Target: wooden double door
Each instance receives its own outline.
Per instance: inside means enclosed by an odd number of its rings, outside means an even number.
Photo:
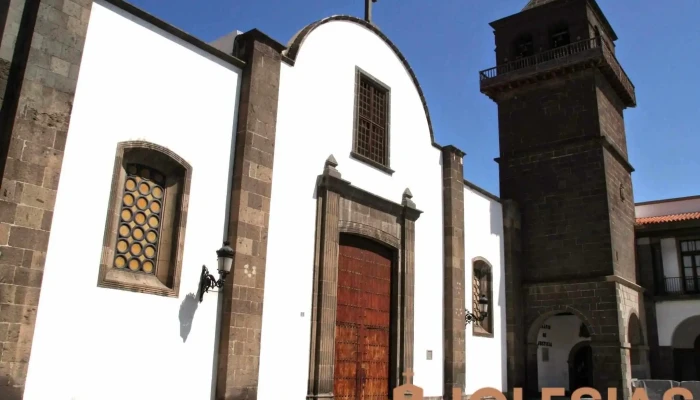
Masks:
[[[336,400],[388,400],[390,391],[389,382],[391,337],[392,251],[370,240],[355,236],[341,234],[338,267],[337,308],[335,334],[335,351],[334,394]]]

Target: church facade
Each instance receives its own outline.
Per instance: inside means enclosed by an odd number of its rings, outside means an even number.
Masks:
[[[209,45],[120,0],[14,0],[0,13],[1,155],[3,180],[0,203],[0,399],[102,399],[132,398],[221,399],[388,399],[395,386],[416,384],[427,399],[448,399],[456,387],[468,396],[484,386],[510,393],[516,387],[535,394],[543,387],[617,389],[627,397],[632,379],[654,376],[670,359],[668,350],[652,343],[654,300],[649,298],[634,255],[645,241],[635,239],[635,212],[622,113],[636,104],[634,88],[614,56],[615,34],[594,0],[531,0],[522,12],[495,22],[497,67],[480,72],[481,91],[495,101],[499,110],[501,199],[466,181],[462,149],[435,142],[429,110],[416,76],[400,50],[369,20],[337,15],[307,25],[284,45],[257,30],[231,33]],[[234,250],[231,272],[222,276],[217,270],[217,250],[224,242]],[[203,269],[223,283],[212,291],[201,288]],[[693,359],[688,351],[676,357],[681,363]]]
[[[207,45],[121,1],[40,3],[32,35],[16,40],[19,58],[24,43],[29,43],[23,76],[9,68],[9,80],[22,79],[19,95],[5,97],[17,107],[5,170],[5,204],[15,212],[2,253],[10,280],[3,283],[3,321],[8,321],[2,360],[9,371],[4,393],[29,399],[193,398],[254,399],[388,396],[411,369],[426,398],[440,398],[457,386],[470,393],[485,385],[505,389],[505,306],[502,209],[500,200],[463,179],[463,151],[435,143],[427,105],[409,64],[390,40],[369,22],[353,17],[333,17],[308,25],[285,46],[255,30]],[[204,292],[199,288],[203,264],[217,278],[216,251],[227,240],[235,252],[233,267],[222,289]],[[67,36],[58,35],[54,25],[62,22]],[[90,201],[78,194],[89,187]],[[72,251],[80,237],[81,255]]]

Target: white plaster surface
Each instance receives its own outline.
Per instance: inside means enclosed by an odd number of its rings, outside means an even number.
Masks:
[[[659,346],[672,346],[682,348],[692,348],[694,339],[700,334],[700,300],[687,300],[679,301],[662,301],[656,303],[656,310],[658,334]]]
[[[538,346],[537,354],[538,360],[538,375],[539,389],[546,388],[553,388],[564,387],[567,391],[569,388],[569,367],[568,360],[572,349],[578,342],[591,340],[579,337],[579,333],[581,321],[576,315],[566,315],[562,316],[553,316],[547,319],[542,326],[548,325],[550,329],[540,328],[537,341],[552,343],[549,348],[549,361],[543,361],[543,348],[547,346]]]
[[[322,173],[325,160],[332,154],[338,162],[342,177],[358,187],[400,204],[405,189],[410,188],[418,208],[424,212],[416,222],[415,275],[415,384],[424,388],[426,396],[442,395],[442,273],[443,257],[441,152],[432,146],[427,121],[419,95],[408,73],[394,52],[375,34],[360,25],[344,21],[324,23],[308,35],[299,53],[294,67],[282,65],[273,180],[261,351],[259,393],[260,399],[303,398],[307,392],[310,334],[310,319],[316,212],[315,188],[317,176]],[[391,88],[390,166],[395,172],[391,175],[348,157],[352,149],[355,73],[357,66]],[[432,360],[426,360],[426,350],[433,350]],[[284,340],[280,339],[280,332],[284,332]]]
[[[229,167],[238,98],[240,71],[100,0],[93,5],[58,190],[24,400],[210,399],[216,343],[218,294],[209,293],[201,304],[185,300],[188,294],[196,292],[202,264],[213,267],[224,236]],[[117,142],[129,140],[145,140],[168,148],[190,163],[193,169],[179,299],[96,287]],[[183,304],[196,307],[186,342],[181,335],[180,311]]]
[[[647,204],[635,205],[635,213],[637,218],[670,215],[700,211],[700,198],[685,198],[676,200]]]
[[[474,336],[472,326],[466,328],[466,354],[467,360],[465,393],[470,394],[483,387],[490,387],[505,391],[507,386],[506,363],[507,352],[506,347],[505,302],[503,236],[502,208],[499,202],[465,186],[465,258],[466,308],[473,311],[473,288],[472,284],[473,274],[472,262],[477,256],[487,260],[492,269],[493,300],[489,312],[493,312],[493,337]]]

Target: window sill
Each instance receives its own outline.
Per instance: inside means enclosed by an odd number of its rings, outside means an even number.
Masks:
[[[178,295],[176,290],[168,287],[161,282],[153,275],[141,274],[123,270],[119,270],[112,268],[105,268],[107,271],[104,276],[98,283],[98,287],[116,289],[140,293],[152,294],[167,297],[177,297]]]
[[[492,338],[494,337],[494,334],[487,331],[480,327],[476,326],[475,326],[472,332],[473,336],[477,337]]]
[[[350,157],[358,161],[362,162],[387,174],[391,176],[395,171],[390,168],[372,160],[353,151],[350,153]]]

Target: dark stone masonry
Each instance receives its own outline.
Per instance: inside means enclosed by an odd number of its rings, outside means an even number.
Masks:
[[[576,315],[590,332],[592,355],[592,385],[603,394],[610,387],[617,387],[620,397],[629,398],[631,387],[630,346],[627,331],[631,319],[645,321],[643,290],[636,282],[633,196],[622,113],[624,108],[634,105],[633,87],[624,74],[610,75],[609,69],[620,68],[608,43],[617,38],[595,2],[583,0],[560,0],[531,4],[522,12],[492,23],[496,38],[498,68],[481,72],[481,90],[498,104],[500,155],[500,191],[504,204],[504,222],[506,286],[508,366],[508,391],[521,386],[532,395],[538,392],[537,337],[540,326],[551,316],[563,313]],[[567,39],[556,44],[550,27],[566,27]],[[525,41],[531,46],[530,53],[516,54],[517,44]]]
[[[92,0],[12,0],[3,25],[0,47],[0,92],[2,99],[0,114],[0,163],[4,172],[0,190],[0,345],[0,398],[7,400],[21,400],[29,361],[51,224],[72,106]]]

